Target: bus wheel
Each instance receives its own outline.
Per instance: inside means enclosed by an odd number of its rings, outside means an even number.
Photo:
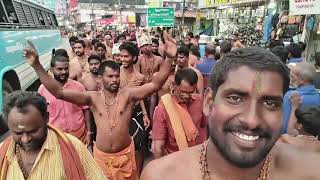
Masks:
[[[10,93],[14,91],[11,85],[7,80],[3,79],[2,82],[2,96],[4,101],[8,96]]]

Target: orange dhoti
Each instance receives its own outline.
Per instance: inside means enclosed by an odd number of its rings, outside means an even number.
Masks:
[[[80,140],[83,144],[86,144],[87,142],[86,136],[87,134],[87,130],[84,122],[81,127],[78,129],[70,132],[66,132],[74,136]]]
[[[137,175],[137,170],[136,166],[134,145],[133,140],[130,145],[125,149],[119,152],[115,153],[106,153],[101,151],[94,146],[93,153],[93,154],[95,161],[100,168],[102,172],[106,175],[109,180],[135,180]]]

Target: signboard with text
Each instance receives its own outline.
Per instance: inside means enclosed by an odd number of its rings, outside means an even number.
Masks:
[[[289,4],[290,6],[290,15],[299,15],[316,14],[320,14],[320,0],[290,0]]]
[[[174,9],[172,8],[148,8],[148,14],[147,12],[148,19],[147,17],[148,26],[153,27],[173,27],[174,25]]]

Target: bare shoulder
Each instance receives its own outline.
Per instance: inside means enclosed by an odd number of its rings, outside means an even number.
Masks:
[[[158,64],[162,64],[163,62],[163,58],[159,56],[154,56],[155,58],[156,63]]]
[[[320,153],[310,150],[301,148],[288,144],[283,143],[278,141],[274,149],[275,149],[273,154],[274,158],[274,173],[272,173],[276,178],[274,179],[282,179],[282,177],[286,177],[286,179],[293,179],[291,180],[300,179],[318,179],[320,176],[320,172],[318,168],[320,164]]]
[[[158,180],[181,179],[196,179],[200,172],[198,165],[198,161],[200,146],[196,146],[186,150],[174,153],[152,161],[145,167],[143,171],[141,176],[141,180]]]

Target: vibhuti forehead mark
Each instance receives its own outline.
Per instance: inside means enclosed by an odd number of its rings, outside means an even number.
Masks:
[[[252,86],[252,90],[257,92],[260,96],[261,93],[261,90],[262,86],[261,79],[262,73],[258,71],[257,71],[255,75],[255,79]]]

